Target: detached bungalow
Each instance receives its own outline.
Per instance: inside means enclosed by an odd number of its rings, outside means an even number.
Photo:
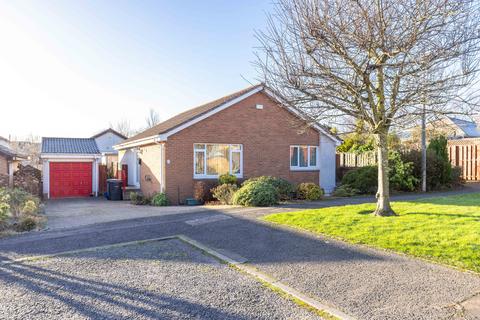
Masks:
[[[99,165],[113,165],[116,169],[117,165],[117,151],[113,149],[113,145],[117,144],[126,139],[126,137],[112,129],[108,129],[97,134],[90,138],[56,138],[46,137],[42,138],[41,156],[43,167],[43,188],[44,198],[80,197],[98,195],[99,189]]]
[[[261,175],[269,175],[284,178],[293,183],[308,182],[318,183],[328,193],[332,192],[335,186],[335,150],[340,141],[319,125],[307,125],[305,117],[294,109],[281,103],[270,90],[262,85],[256,85],[184,112],[114,146],[119,152],[119,163],[128,166],[128,184],[141,189],[144,194],[151,194],[155,192],[165,192],[172,203],[184,203],[185,199],[193,196],[193,189],[196,181],[204,181],[211,184],[223,173],[230,173],[242,180]]]

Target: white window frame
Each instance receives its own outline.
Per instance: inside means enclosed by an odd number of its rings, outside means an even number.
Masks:
[[[291,145],[289,151],[289,158],[290,170],[293,171],[310,171],[319,170],[320,166],[319,165],[319,146],[311,145]],[[300,166],[300,148],[307,148],[307,166],[305,167]],[[290,156],[293,148],[297,148],[297,166],[292,166],[291,161],[291,156]],[[316,148],[316,165],[312,166],[310,163],[311,157],[311,152],[312,148]]]
[[[206,174],[207,166],[207,145],[220,145],[229,147],[229,173],[239,178],[243,178],[243,145],[235,143],[231,144],[215,143],[193,143],[193,179],[218,179],[219,175],[212,175]],[[196,174],[196,152],[203,152],[204,170],[204,174]],[[232,153],[236,153],[235,152],[240,154],[240,173],[234,174],[231,172],[232,168]],[[232,145],[236,145],[240,146],[240,151],[236,150],[232,151]],[[203,149],[197,149],[195,146],[198,145],[203,145]]]

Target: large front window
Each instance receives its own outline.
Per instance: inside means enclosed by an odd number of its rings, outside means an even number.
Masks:
[[[318,146],[290,146],[290,170],[317,170],[318,168],[317,160],[318,154]]]
[[[242,157],[243,159],[242,150],[242,145],[238,144],[194,144],[194,178],[216,178],[220,175],[228,173],[241,178],[242,176]]]

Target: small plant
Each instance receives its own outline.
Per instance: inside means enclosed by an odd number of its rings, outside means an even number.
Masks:
[[[31,200],[27,200],[24,205],[22,211],[23,214],[32,215],[37,213],[38,211],[38,205],[35,201]]]
[[[151,200],[151,205],[156,206],[167,206],[168,204],[168,199],[165,193],[159,193],[161,192],[154,194]]]
[[[214,198],[220,201],[220,203],[229,205],[232,204],[234,194],[238,191],[238,186],[235,184],[220,184],[220,185],[212,189],[211,190],[211,194],[212,192]]]
[[[311,201],[318,200],[322,197],[324,193],[323,190],[317,184],[309,182],[310,183],[300,183],[297,187],[297,196],[299,199],[303,199]]]
[[[343,185],[338,187],[334,190],[333,195],[339,197],[350,197],[359,194],[359,191],[347,185]]]
[[[10,206],[9,204],[10,200],[10,196],[5,188],[0,188],[0,222],[1,222],[5,221],[8,216],[8,214],[10,210]]]
[[[271,206],[277,204],[279,200],[279,194],[277,189],[270,183],[260,180],[245,183],[234,195],[233,200],[233,204],[241,205],[246,206]]]
[[[209,190],[205,182],[201,181],[196,181],[194,185],[193,191],[194,195],[194,199],[202,203],[210,199]]]
[[[19,232],[31,231],[32,230],[36,228],[37,226],[38,221],[32,216],[25,216],[23,217],[22,217],[16,226],[16,230]]]
[[[34,201],[38,206],[38,199],[33,196],[29,193],[22,189],[18,188],[8,189],[7,191],[9,195],[9,199],[10,211],[13,217],[16,218],[20,217],[24,208],[26,202],[30,200],[30,201]]]
[[[269,176],[259,176],[261,177],[257,177],[246,180],[243,184],[244,185],[251,182],[256,181],[262,181],[270,184],[275,188],[276,188],[279,194],[280,200],[290,200],[295,191],[295,188],[293,184],[286,180],[281,178]]]
[[[140,193],[136,192],[131,192],[130,195],[130,200],[132,204],[137,205],[149,205],[151,200],[150,198],[145,196]]]
[[[233,175],[226,173],[228,174],[223,174],[219,176],[218,181],[218,183],[219,185],[226,184],[236,185],[237,183],[237,177]]]

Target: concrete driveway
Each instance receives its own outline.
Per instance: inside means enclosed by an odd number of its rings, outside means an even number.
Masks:
[[[230,211],[241,210],[241,208],[226,206],[172,206],[164,207],[142,206],[133,205],[126,201],[109,201],[103,198],[74,198],[68,199],[49,200],[46,205],[45,212],[48,219],[47,224],[47,229],[53,230],[69,228],[73,228],[102,223],[133,219],[166,216],[178,214],[197,213],[213,211]]]

